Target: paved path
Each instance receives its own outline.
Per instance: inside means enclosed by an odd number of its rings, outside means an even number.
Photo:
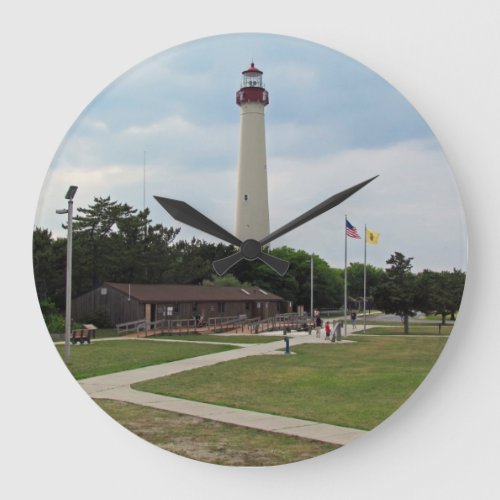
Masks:
[[[240,344],[242,348],[152,366],[84,379],[79,383],[92,398],[98,398],[118,400],[218,421],[257,429],[308,438],[335,444],[344,445],[362,435],[365,431],[310,421],[203,403],[138,391],[131,388],[132,384],[185,371],[254,355],[283,355],[284,340],[255,344]],[[299,334],[290,339],[290,347],[302,344],[315,343],[327,343],[324,339],[318,339],[313,335]],[[341,343],[347,343],[352,341],[344,340]]]

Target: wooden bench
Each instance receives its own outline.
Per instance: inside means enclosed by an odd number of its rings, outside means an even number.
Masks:
[[[80,344],[84,344],[86,341],[89,345],[91,341],[91,336],[92,330],[83,328],[84,329],[77,329],[72,331],[72,335],[71,342],[76,345],[79,341]]]
[[[82,328],[90,331],[90,333],[94,339],[96,338],[96,334],[97,328],[95,325],[91,324],[84,324],[83,323]]]

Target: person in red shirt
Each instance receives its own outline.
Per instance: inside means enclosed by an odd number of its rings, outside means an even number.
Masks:
[[[325,325],[325,340],[329,340],[330,339],[330,335],[331,331],[330,323],[328,320]]]

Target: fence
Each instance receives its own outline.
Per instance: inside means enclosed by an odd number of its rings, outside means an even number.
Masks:
[[[344,315],[344,310],[342,309],[319,309],[321,317],[343,317]]]
[[[290,313],[279,314],[269,318],[252,322],[249,326],[251,333],[257,333],[267,331],[286,330],[284,329],[294,330],[298,330],[303,328],[307,328],[308,322],[308,314]]]
[[[248,319],[245,315],[240,315],[238,316],[209,318],[208,323],[208,328],[214,332],[235,331],[239,331],[244,332],[246,328],[248,330],[250,324],[254,322],[259,320],[259,318],[252,318]]]
[[[126,323],[118,324],[116,326],[117,334],[120,336],[132,332],[138,333],[143,331],[145,337],[152,335],[170,334],[183,332],[184,333],[196,332],[199,328],[197,322],[193,317],[189,319],[164,319],[153,321],[147,321],[144,319]]]
[[[207,327],[209,331],[216,332],[225,332],[227,331],[257,333],[268,331],[287,330],[299,330],[307,327],[309,319],[308,314],[290,313],[285,314],[280,314],[264,319],[258,317],[248,318],[244,315],[224,317],[217,317],[209,318],[206,327],[200,327],[195,318],[183,319],[165,319],[149,322],[143,319],[126,323],[116,324],[117,335],[125,335],[132,332],[136,333],[144,332],[144,337],[164,334],[183,333],[187,333],[196,332]]]
[[[124,323],[117,324],[116,327],[117,334],[118,336],[132,332],[138,332],[145,329],[147,323],[145,319],[138,320]]]

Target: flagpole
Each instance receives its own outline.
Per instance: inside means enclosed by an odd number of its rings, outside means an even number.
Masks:
[[[367,230],[366,225],[365,223],[364,230],[364,287],[363,304],[363,308],[364,326],[363,333],[366,333],[366,303],[367,281],[367,271],[366,267],[367,257]]]
[[[345,235],[345,263],[344,284],[344,335],[347,336],[347,215],[345,215],[344,233]]]

